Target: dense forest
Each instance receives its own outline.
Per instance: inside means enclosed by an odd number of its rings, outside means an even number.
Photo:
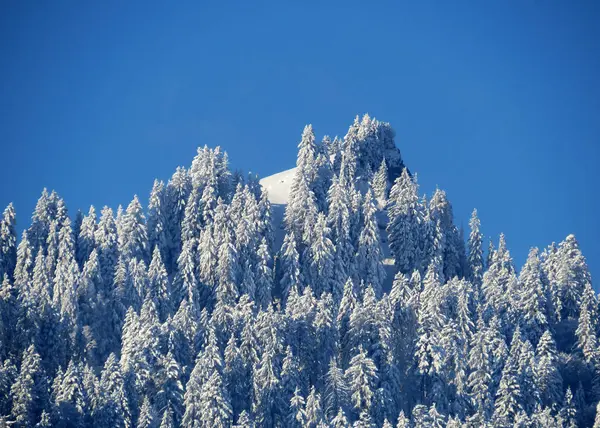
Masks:
[[[429,196],[420,195],[416,174],[405,167],[389,124],[366,116],[356,119],[343,138],[317,140],[310,124],[303,131],[286,206],[274,206],[255,175],[230,170],[227,154],[219,148],[200,147],[189,168],[178,167],[168,182],[154,181],[146,209],[135,195],[126,208],[70,213],[58,193],[43,191],[28,226],[17,240],[15,209],[9,204],[0,223],[0,426],[34,427],[401,427],[600,427],[595,407],[600,399],[599,306],[586,263],[573,234],[542,250],[533,247],[520,270],[513,263],[504,235],[485,243],[476,209],[465,232],[455,226],[451,203],[442,189]]]

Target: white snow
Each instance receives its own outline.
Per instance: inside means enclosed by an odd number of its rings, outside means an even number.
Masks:
[[[293,168],[267,177],[260,180],[261,186],[267,190],[269,199],[270,202],[275,205],[287,205],[290,189],[296,169],[297,168]]]

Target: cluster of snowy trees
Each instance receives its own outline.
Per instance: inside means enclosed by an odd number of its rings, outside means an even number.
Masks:
[[[404,168],[390,125],[367,117],[355,121],[344,138],[317,142],[311,126],[305,127],[299,146],[297,166],[282,226],[274,223],[271,205],[256,176],[229,171],[227,154],[218,149],[200,148],[189,169],[178,168],[167,184],[155,180],[146,210],[136,196],[125,210],[94,209],[70,219],[65,203],[55,192],[42,192],[31,221],[18,243],[14,208],[9,204],[0,222],[0,423],[23,427],[275,427],[558,427],[593,426],[600,394],[599,305],[588,270],[574,235],[541,251],[534,248],[519,272],[514,265],[503,235],[485,250],[477,212],[473,211],[467,240],[454,224],[451,204],[440,189],[429,198],[419,195],[416,178]]]

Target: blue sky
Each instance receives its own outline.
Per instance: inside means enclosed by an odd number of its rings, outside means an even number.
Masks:
[[[223,146],[229,153],[233,165],[266,176],[294,165],[296,146],[305,123],[312,123],[318,136],[344,134],[356,114],[368,113],[393,125],[405,161],[418,175],[422,192],[430,193],[438,186],[446,190],[452,202],[457,223],[467,225],[471,209],[478,207],[486,237],[504,232],[516,263],[522,264],[531,246],[544,246],[575,232],[593,273],[600,276],[600,232],[597,163],[600,159],[600,2],[550,0],[458,2],[216,2],[94,2],[4,2],[0,8],[0,206],[15,202],[20,229],[29,223],[31,213],[43,187],[57,190],[65,199],[72,215],[78,208],[126,205],[135,193],[147,199],[154,177],[167,180],[177,165],[189,165],[198,145]]]

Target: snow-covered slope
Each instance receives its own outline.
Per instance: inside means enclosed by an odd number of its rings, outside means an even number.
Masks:
[[[260,180],[261,185],[268,193],[270,202],[275,205],[287,205],[290,189],[296,169],[297,168],[293,168],[267,177]]]

